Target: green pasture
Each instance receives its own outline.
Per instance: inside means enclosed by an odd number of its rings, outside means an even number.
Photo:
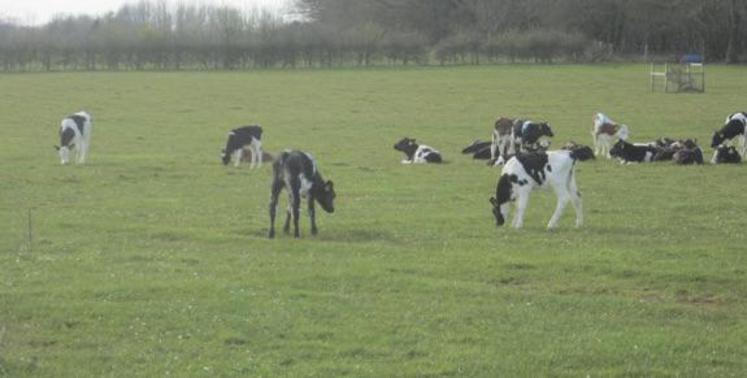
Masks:
[[[747,168],[740,166],[621,165],[605,159],[580,164],[577,179],[584,201],[586,226],[573,229],[573,209],[569,205],[557,231],[545,231],[556,200],[550,192],[537,192],[531,198],[523,230],[495,227],[489,203],[499,172],[458,152],[475,138],[489,139],[493,120],[500,115],[549,120],[555,132],[554,146],[569,140],[590,144],[591,117],[598,110],[631,127],[633,141],[648,141],[660,136],[697,138],[711,159],[710,136],[730,112],[747,110],[747,67],[708,67],[706,94],[650,94],[647,65],[604,66],[523,66],[226,72],[0,74],[0,377],[303,376],[487,376],[743,376],[747,370]],[[273,153],[289,147],[313,152],[325,177],[334,181],[338,196],[334,215],[318,211],[319,236],[312,237],[304,214],[299,241],[280,232],[276,240],[267,240],[270,163],[255,171],[220,164],[219,155],[227,130],[251,122],[264,126],[264,148]],[[54,150],[60,118],[82,108],[93,114],[94,125],[89,163],[62,167]],[[436,166],[405,166],[392,145],[407,135],[441,150],[448,163]]]

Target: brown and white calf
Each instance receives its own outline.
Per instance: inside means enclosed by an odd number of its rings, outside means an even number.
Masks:
[[[596,113],[593,117],[593,128],[591,132],[593,138],[594,150],[595,155],[603,154],[609,159],[611,159],[610,150],[612,145],[616,139],[623,140],[627,140],[629,136],[629,130],[627,125],[622,124],[618,124],[602,113]]]
[[[515,120],[510,118],[501,117],[496,120],[492,134],[492,140],[490,150],[490,157],[489,164],[492,165],[497,163],[501,163],[507,159],[509,154],[515,153],[512,149],[511,136],[513,127]],[[502,158],[501,162],[497,161]]]

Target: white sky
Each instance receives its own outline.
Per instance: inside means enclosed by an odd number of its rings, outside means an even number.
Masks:
[[[60,14],[72,14],[76,15],[85,14],[95,16],[118,10],[123,4],[136,3],[140,0],[0,0],[0,19],[10,20],[25,25],[37,25],[46,23],[54,16]],[[288,0],[220,0],[216,1],[202,0],[167,0],[169,4],[184,3],[189,4],[193,3],[200,4],[231,5],[243,10],[249,11],[257,7],[275,11],[283,10],[292,2]]]

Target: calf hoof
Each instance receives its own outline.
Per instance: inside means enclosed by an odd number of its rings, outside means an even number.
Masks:
[[[318,230],[316,228],[312,228],[311,230],[311,234],[314,236],[316,236],[318,234]]]
[[[275,236],[275,232],[274,230],[270,230],[268,234],[268,238],[271,239],[273,239]]]

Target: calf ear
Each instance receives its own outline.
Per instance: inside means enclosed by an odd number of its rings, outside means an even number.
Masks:
[[[489,200],[491,204],[495,205],[493,206],[498,206],[497,199],[495,197],[491,197]]]
[[[328,180],[326,184],[326,185],[331,191],[334,187],[334,185],[332,181],[330,180]]]
[[[60,150],[60,146],[54,145],[53,148],[58,151]]]

